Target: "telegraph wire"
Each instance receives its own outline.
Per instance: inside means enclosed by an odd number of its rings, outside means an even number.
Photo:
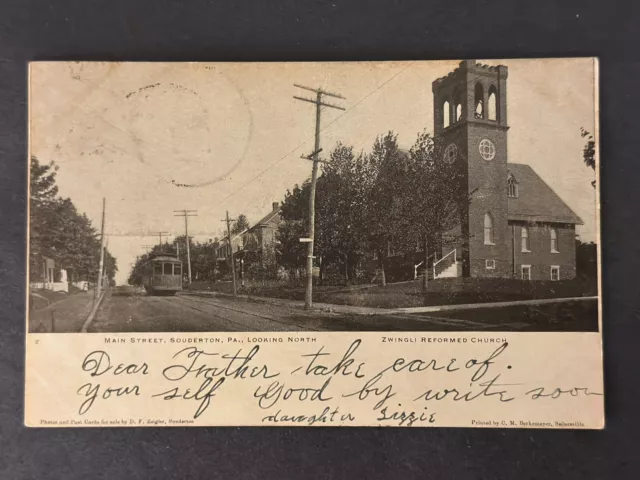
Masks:
[[[310,140],[314,138],[315,133],[307,138],[290,151],[268,166],[262,171],[248,181],[243,184],[237,189],[225,197],[214,207],[207,210],[209,212],[221,206],[225,202],[268,171],[283,161],[292,154],[303,146]],[[321,132],[325,130],[346,115],[351,111],[362,103],[371,96],[403,73],[413,65],[417,61],[412,61],[404,68],[389,78],[355,103],[341,114],[321,128]]]

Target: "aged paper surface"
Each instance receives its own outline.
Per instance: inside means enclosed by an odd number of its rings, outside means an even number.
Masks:
[[[25,424],[32,427],[93,426],[446,426],[508,428],[604,428],[604,410],[599,277],[598,64],[594,58],[559,59],[328,63],[152,63],[38,62],[30,64],[30,134],[29,277],[26,351]]]

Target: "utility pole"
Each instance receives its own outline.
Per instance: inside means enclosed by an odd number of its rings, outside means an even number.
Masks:
[[[152,236],[153,235],[158,235],[159,237],[159,243],[161,250],[162,248],[162,239],[163,235],[165,235],[167,236],[171,234],[168,232],[158,231],[160,232],[150,232]]]
[[[103,198],[101,230],[100,255],[98,276],[96,290],[96,298],[99,298],[101,293],[102,287],[103,274],[104,266],[104,258],[105,236],[104,231],[105,225],[106,199],[107,198]]]
[[[188,274],[188,283],[191,284],[192,278],[191,268],[189,239],[188,230],[188,217],[197,216],[197,210],[190,210],[185,209],[181,210],[174,210],[174,216],[184,217],[185,225],[186,250],[187,254]]]
[[[226,218],[221,221],[226,222],[228,238],[229,247],[230,255],[230,261],[232,270],[233,288],[233,295],[237,297],[237,288],[236,279],[235,264],[233,254],[233,246],[231,240],[231,230],[230,228],[231,220],[229,217],[229,213],[230,212],[226,211]]]
[[[340,99],[346,98],[336,93],[331,93],[318,88],[316,89],[296,84],[293,86],[316,93],[316,98],[312,99],[296,96],[293,98],[295,99],[311,103],[316,106],[315,137],[315,142],[314,151],[310,155],[300,157],[302,158],[313,161],[309,203],[309,220],[308,231],[309,238],[306,239],[308,244],[307,265],[307,284],[305,296],[305,308],[310,309],[313,301],[312,289],[313,291],[313,266],[314,252],[315,230],[315,201],[316,187],[318,172],[318,162],[326,163],[319,159],[320,147],[320,134],[321,108],[326,107],[341,110],[345,110],[343,107],[323,102],[323,96],[327,96]]]

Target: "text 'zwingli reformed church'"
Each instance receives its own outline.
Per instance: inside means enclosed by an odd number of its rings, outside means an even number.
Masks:
[[[489,66],[478,64],[473,60],[465,60],[451,73],[434,81],[432,87],[434,98],[434,133],[444,146],[444,160],[451,163],[458,162],[472,196],[470,202],[462,213],[461,237],[468,240],[443,246],[443,255],[455,250],[455,263],[449,265],[450,276],[519,278],[527,280],[561,280],[575,278],[575,227],[583,222],[529,165],[508,162],[507,82],[508,72],[507,66]]]

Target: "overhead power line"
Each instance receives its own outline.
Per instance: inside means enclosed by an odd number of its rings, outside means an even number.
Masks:
[[[227,200],[232,197],[263,175],[268,171],[283,161],[313,138],[316,135],[312,135],[299,144],[287,153],[274,162],[269,165],[263,170],[222,199],[216,206],[206,210],[209,212],[223,204]],[[412,61],[404,68],[390,77],[385,81],[344,111],[344,112],[333,120],[327,123],[320,131],[322,132],[339,120],[374,94],[407,70],[416,62]],[[336,94],[331,94],[331,96],[338,98]],[[319,89],[309,89],[315,91]],[[331,92],[326,92],[324,93],[328,94]],[[309,87],[305,87],[307,90]]]

